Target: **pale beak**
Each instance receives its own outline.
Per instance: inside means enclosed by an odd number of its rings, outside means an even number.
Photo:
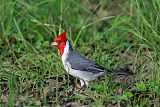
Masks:
[[[53,42],[52,41],[51,46],[56,46],[57,44],[57,42]]]

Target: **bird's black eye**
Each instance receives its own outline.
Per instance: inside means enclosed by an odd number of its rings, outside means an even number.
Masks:
[[[62,43],[61,39],[59,42],[58,40],[58,43]]]

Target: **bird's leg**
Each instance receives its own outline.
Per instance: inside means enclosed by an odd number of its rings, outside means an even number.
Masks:
[[[79,90],[80,93],[83,93],[84,89],[88,87],[89,85],[90,84],[86,81],[80,79],[81,84],[81,88]]]
[[[90,82],[84,81],[87,88],[88,88],[89,84],[89,83]]]
[[[81,80],[80,81],[81,86],[82,88],[85,84],[84,80],[79,79]]]
[[[85,82],[84,81],[80,79],[80,84],[77,84],[77,88],[79,88],[79,89],[85,85]]]

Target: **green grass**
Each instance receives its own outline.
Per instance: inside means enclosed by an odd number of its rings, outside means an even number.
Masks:
[[[0,81],[0,94],[1,98],[0,105],[13,106],[33,106],[40,105],[44,106],[53,105],[51,106],[67,105],[78,106],[87,105],[95,107],[100,106],[109,106],[113,105],[120,106],[136,107],[143,106],[154,106],[156,107],[160,105],[160,25],[160,0],[114,0],[102,0],[98,1],[94,0],[91,1],[87,0],[82,1],[76,0],[14,0],[1,0],[0,3]],[[88,58],[99,63],[107,68],[118,68],[128,65],[133,73],[133,82],[127,83],[121,81],[120,83],[114,82],[112,76],[107,76],[104,81],[98,80],[94,82],[82,93],[79,92],[79,89],[76,84],[80,82],[67,74],[62,65],[57,49],[50,47],[50,44],[58,34],[59,34],[65,30],[67,30],[67,36],[76,50],[83,55]]]

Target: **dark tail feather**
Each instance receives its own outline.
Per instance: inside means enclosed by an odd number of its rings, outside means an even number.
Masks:
[[[132,71],[128,68],[130,67],[125,66],[127,67],[116,69],[107,69],[107,72],[109,72],[115,75],[130,75],[134,74],[130,72]]]

